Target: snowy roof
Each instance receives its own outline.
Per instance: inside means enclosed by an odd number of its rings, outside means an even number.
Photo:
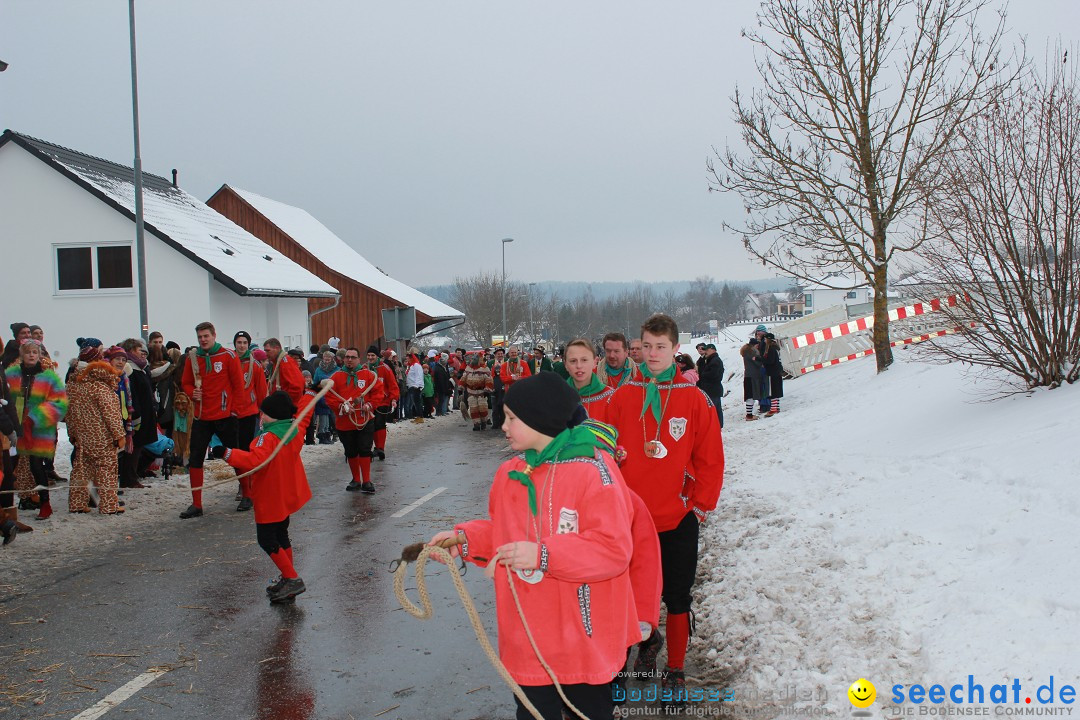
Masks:
[[[852,273],[838,272],[834,272],[826,275],[814,282],[809,283],[803,290],[821,290],[828,289],[849,290],[869,287],[865,279]]]
[[[143,212],[145,229],[209,271],[213,277],[239,295],[256,296],[332,297],[340,294],[332,286],[164,178],[143,172]],[[12,140],[133,220],[135,216],[134,170],[128,167],[21,134],[7,129],[0,141],[0,145]]]
[[[262,196],[255,193],[226,185],[257,211],[330,269],[403,304],[412,307],[436,321],[462,318],[463,313],[388,275],[378,268],[306,211]]]

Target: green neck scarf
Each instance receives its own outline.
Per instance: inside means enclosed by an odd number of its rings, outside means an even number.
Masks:
[[[527,488],[530,512],[534,515],[538,514],[536,486],[530,477],[534,469],[546,463],[561,459],[568,459],[594,456],[597,449],[602,447],[596,436],[586,427],[580,425],[560,432],[542,451],[527,450],[525,454],[526,467],[524,471],[509,471],[509,478],[519,482]]]
[[[239,361],[244,361],[250,359],[252,350],[251,352],[250,346],[249,349],[242,354],[238,356]]]
[[[641,418],[645,416],[646,411],[651,410],[657,423],[661,422],[662,408],[658,383],[671,382],[675,376],[676,368],[674,364],[657,376],[653,375],[646,364],[642,363],[639,367],[643,377],[649,380],[646,386],[645,401],[642,409]]]
[[[381,362],[377,361],[373,363],[366,364],[366,367],[372,371],[372,372],[377,373],[380,363]]]
[[[287,438],[285,437],[291,426],[293,421],[292,419],[284,419],[270,422],[263,425],[261,434],[266,433],[276,436],[283,445],[286,445],[297,437],[297,433],[290,434]]]
[[[572,377],[567,379],[568,384],[576,390],[581,398],[586,398],[604,391],[607,387],[595,374],[591,374],[589,383],[584,388],[577,388]]]
[[[203,350],[200,346],[196,351],[197,356],[205,358],[206,368],[205,372],[208,373],[211,371],[211,356],[219,352],[222,347],[220,343],[215,342],[213,346],[207,350]]]
[[[616,377],[620,377],[626,370],[629,364],[629,361],[625,361],[623,367],[615,368],[605,363],[607,374]]]
[[[357,375],[363,369],[363,366],[358,366],[355,370],[350,370],[342,366],[341,371],[345,373],[347,378],[346,382],[346,386],[353,385],[359,386]]]

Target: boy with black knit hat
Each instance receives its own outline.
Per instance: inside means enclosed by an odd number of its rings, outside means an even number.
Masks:
[[[643,362],[639,367],[643,379],[630,381],[618,388],[608,405],[607,422],[615,427],[627,457],[620,465],[628,486],[642,498],[652,515],[659,536],[663,579],[663,601],[667,609],[668,664],[663,674],[663,685],[669,705],[682,705],[686,702],[684,664],[690,632],[691,591],[696,577],[699,526],[716,506],[723,480],[724,456],[719,420],[711,399],[699,388],[679,374],[673,358],[678,349],[678,327],[673,319],[661,313],[649,317],[641,327]],[[634,669],[636,673],[655,674],[656,655],[664,641],[657,632],[641,645]]]
[[[389,366],[388,361],[380,361],[380,354],[377,345],[370,345],[366,352],[367,368],[378,376],[380,381],[379,386],[374,389],[370,401],[376,411],[372,423],[374,449],[372,457],[378,457],[380,461],[385,460],[385,450],[387,434],[387,420],[395,414],[400,396],[400,390],[393,369]]]
[[[506,668],[544,718],[562,719],[563,703],[526,637],[510,588],[512,582],[537,647],[570,701],[590,719],[612,717],[611,682],[624,664],[627,648],[641,639],[629,571],[632,552],[631,497],[612,457],[601,449],[595,434],[579,423],[585,418],[576,392],[556,373],[541,373],[515,382],[506,393],[504,432],[513,450],[523,453],[505,462],[496,473],[489,497],[490,519],[471,520],[432,537],[432,545],[455,536],[462,542],[450,552],[489,569],[495,576],[499,653]],[[517,718],[532,717],[519,701]]]
[[[307,393],[301,398],[300,408],[295,407],[286,391],[274,391],[261,404],[262,433],[254,440],[250,450],[230,449],[219,445],[212,450],[213,457],[223,459],[241,474],[263,464],[280,445],[281,449],[269,463],[249,478],[249,494],[253,503],[258,543],[278,568],[282,575],[266,588],[272,604],[288,603],[307,589],[295,570],[292,547],[288,531],[291,514],[300,510],[312,496],[300,456],[303,436],[312,417],[311,413],[306,414],[293,428],[293,418],[313,400],[313,393]]]
[[[240,330],[233,337],[234,349],[241,366],[243,385],[234,400],[234,411],[238,420],[238,435],[237,448],[248,450],[255,437],[258,426],[260,406],[268,394],[266,378],[262,365],[252,357],[252,338],[248,332]],[[245,482],[240,480],[237,511],[246,511],[251,509],[252,505]]]

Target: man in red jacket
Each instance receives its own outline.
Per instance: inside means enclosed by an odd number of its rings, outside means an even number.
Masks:
[[[284,352],[280,341],[275,338],[270,338],[263,342],[263,348],[272,364],[273,370],[268,381],[268,392],[272,393],[278,390],[283,390],[288,394],[294,405],[298,405],[305,392],[306,384],[302,373],[295,359]]]
[[[618,429],[619,444],[627,451],[621,469],[629,487],[640,495],[652,515],[660,540],[663,582],[663,601],[667,608],[668,665],[663,674],[663,685],[677,705],[686,701],[684,665],[690,627],[691,591],[696,575],[699,526],[714,509],[723,483],[724,453],[718,418],[710,397],[679,374],[673,358],[678,348],[678,328],[673,318],[656,313],[642,325],[642,380],[631,380],[619,388],[610,400],[607,421]],[[656,633],[640,646],[634,673],[655,673],[656,654],[664,640]]]
[[[343,368],[332,375],[333,387],[326,396],[327,404],[335,414],[335,422],[352,478],[345,489],[350,492],[359,490],[368,494],[375,493],[375,487],[370,478],[375,409],[372,400],[380,390],[379,377],[368,368],[360,365],[360,354],[357,347],[348,347],[345,352]]]
[[[520,358],[518,347],[512,346],[509,350],[509,355],[505,362],[501,365],[500,374],[504,388],[504,393],[509,391],[514,382],[531,376],[532,374],[527,363]]]
[[[368,369],[377,374],[380,381],[379,387],[372,391],[372,396],[369,400],[375,409],[375,416],[373,420],[374,446],[373,454],[381,460],[385,460],[385,450],[387,434],[387,419],[395,415],[400,397],[400,389],[393,370],[385,361],[381,361],[377,345],[371,345],[367,350],[366,357]]]
[[[243,380],[243,388],[237,395],[234,407],[238,420],[238,449],[248,450],[255,437],[259,421],[260,405],[267,395],[267,383],[262,364],[252,358],[251,345],[252,339],[248,332],[241,330],[234,335],[234,347],[241,365]],[[247,483],[241,481],[237,499],[239,503],[236,511],[246,511],[252,509],[252,502],[247,491]]]
[[[190,433],[189,456],[189,475],[193,503],[179,515],[182,520],[202,516],[203,465],[210,440],[215,433],[225,448],[236,448],[238,443],[238,423],[235,406],[242,394],[244,382],[239,360],[233,351],[225,348],[216,341],[216,330],[211,322],[203,322],[196,326],[198,348],[190,353],[185,364],[182,379],[182,387],[193,403],[193,420]]]
[[[288,532],[290,516],[301,509],[312,496],[300,455],[306,428],[312,418],[312,413],[306,414],[292,430],[293,419],[312,399],[311,393],[302,396],[300,409],[296,408],[286,393],[279,391],[268,396],[261,404],[262,431],[249,450],[227,449],[222,446],[213,448],[214,457],[223,459],[240,472],[247,472],[269,460],[267,465],[251,476],[250,492],[254,505],[257,542],[280,570],[281,576],[266,588],[271,604],[292,603],[295,597],[307,589],[295,570],[292,547]],[[280,447],[280,451],[271,459],[274,452]]]

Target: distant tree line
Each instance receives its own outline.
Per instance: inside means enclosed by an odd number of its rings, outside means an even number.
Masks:
[[[727,282],[719,283],[707,276],[700,276],[689,283],[681,294],[669,286],[658,292],[648,284],[640,283],[606,299],[598,300],[587,285],[577,296],[568,297],[551,292],[538,292],[521,282],[506,281],[506,318],[507,334],[513,343],[532,344],[545,340],[558,345],[576,337],[599,338],[607,332],[618,331],[635,335],[642,321],[653,313],[663,312],[675,318],[681,330],[702,334],[707,332],[712,320],[722,327],[737,320],[742,302],[751,289],[748,285]],[[496,273],[481,273],[473,276],[456,278],[451,293],[450,302],[466,316],[465,324],[458,329],[456,337],[460,344],[490,346],[493,338],[502,335],[502,278]]]

